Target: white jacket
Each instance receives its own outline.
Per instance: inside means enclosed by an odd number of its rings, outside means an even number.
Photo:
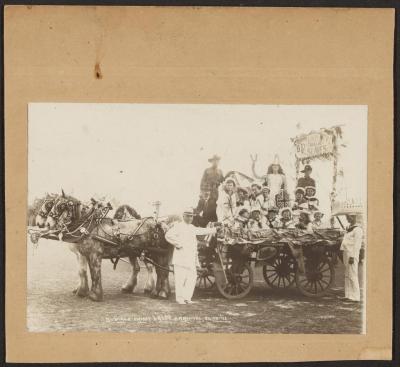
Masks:
[[[164,238],[175,247],[171,264],[186,267],[192,269],[196,269],[196,265],[199,265],[197,249],[197,236],[212,234],[216,233],[216,228],[206,228],[196,227],[191,224],[188,224],[184,222],[174,224],[166,233]]]
[[[349,257],[353,257],[354,258],[358,261],[359,257],[359,253],[362,246],[363,236],[363,231],[361,227],[357,226],[354,229],[349,232],[345,232],[340,249],[346,252]]]
[[[234,218],[237,213],[237,198],[235,192],[230,195],[223,189],[219,194],[217,202],[217,210],[216,210],[219,223],[220,222],[233,222]]]

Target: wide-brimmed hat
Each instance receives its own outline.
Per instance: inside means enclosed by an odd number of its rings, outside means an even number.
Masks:
[[[184,215],[189,215],[193,216],[194,214],[194,209],[191,207],[187,207],[189,208],[185,208],[185,210],[183,212]]]
[[[270,212],[274,212],[279,213],[279,208],[274,206],[268,208],[268,213]]]
[[[309,164],[305,165],[304,169],[301,171],[299,172],[303,173],[307,171],[312,171],[312,169],[311,165],[307,165]]]
[[[289,213],[292,214],[292,210],[288,207],[284,207],[282,208],[281,208],[279,212],[281,216],[285,211],[291,212]]]
[[[295,190],[295,194],[298,192],[300,192],[304,194],[305,194],[305,189],[302,187],[297,187]]]
[[[259,183],[255,182],[254,181],[251,185],[251,187],[255,186],[259,188],[260,189],[261,189],[261,185]]]
[[[257,212],[261,213],[261,210],[259,208],[255,208],[251,210],[250,213],[251,214],[255,212]]]
[[[219,156],[215,154],[210,158],[208,159],[208,163],[209,161],[210,163],[214,161],[218,161],[221,160],[221,156],[220,158]]]

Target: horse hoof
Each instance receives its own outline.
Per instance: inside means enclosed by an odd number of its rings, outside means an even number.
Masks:
[[[144,289],[143,293],[146,295],[150,295],[151,294],[151,290],[147,289]]]
[[[78,289],[79,288],[76,288],[72,290],[72,293],[75,294],[77,293]]]
[[[97,302],[102,301],[102,296],[97,294],[93,292],[90,292],[88,295],[89,299],[91,299],[93,301]]]
[[[167,300],[168,298],[168,294],[167,296],[166,292],[163,291],[159,293],[158,297],[163,300]]]
[[[128,293],[126,294],[131,293],[133,292],[133,287],[122,287],[121,290],[122,293]]]
[[[89,292],[88,289],[82,288],[78,288],[77,290],[76,288],[75,294],[76,296],[81,297],[85,297],[87,296]]]
[[[150,296],[150,298],[155,299],[159,298],[158,297],[158,295],[153,293],[151,293]]]

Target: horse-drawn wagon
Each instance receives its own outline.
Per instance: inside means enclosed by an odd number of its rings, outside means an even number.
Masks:
[[[262,266],[264,279],[270,287],[283,289],[296,285],[297,289],[305,296],[316,297],[326,294],[334,282],[335,272],[334,265],[337,261],[343,230],[329,228],[317,230],[310,233],[297,229],[270,229],[262,231],[252,238],[235,237],[228,231],[218,238],[207,238],[199,243],[199,259],[201,266],[197,283],[197,288],[206,289],[216,286],[221,295],[228,299],[239,299],[245,297],[253,287],[254,281],[254,266]]]

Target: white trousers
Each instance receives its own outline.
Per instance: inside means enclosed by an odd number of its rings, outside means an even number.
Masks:
[[[175,292],[176,296],[176,302],[190,301],[193,295],[196,283],[197,277],[197,272],[196,268],[190,268],[177,265],[174,265]]]
[[[358,275],[358,259],[354,258],[354,264],[349,264],[349,255],[345,250],[343,253],[343,258],[345,269],[345,297],[351,300],[356,301],[360,301],[360,291]]]

